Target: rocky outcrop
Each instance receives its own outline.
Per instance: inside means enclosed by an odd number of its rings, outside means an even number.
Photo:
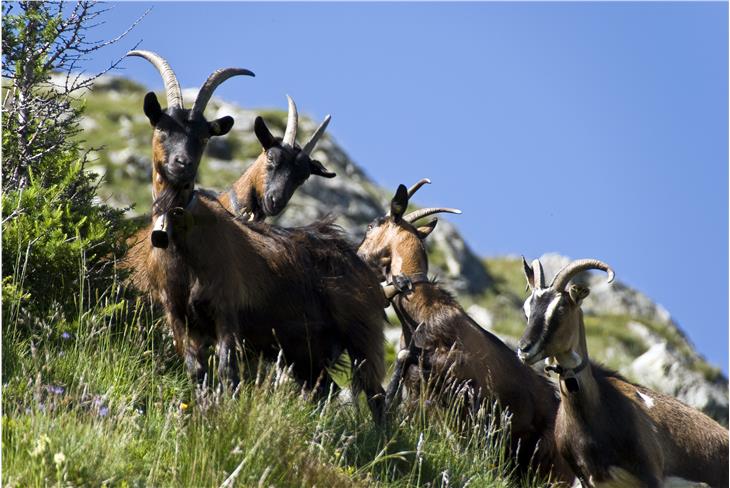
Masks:
[[[632,330],[642,336],[651,347],[627,366],[622,372],[632,378],[636,378],[641,384],[677,398],[689,405],[702,410],[725,425],[728,425],[728,380],[716,371],[698,368],[703,361],[692,348],[679,348],[660,336],[641,323],[632,322],[628,325]]]

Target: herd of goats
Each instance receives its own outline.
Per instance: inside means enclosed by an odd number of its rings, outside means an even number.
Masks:
[[[209,122],[203,113],[216,87],[232,76],[253,75],[250,70],[231,68],[216,70],[201,87],[191,110],[184,108],[180,86],[169,64],[155,52],[136,50],[127,54],[147,59],[162,74],[168,105],[163,109],[152,91],[144,97],[144,112],[152,126],[152,220],[134,236],[126,262],[132,284],[161,304],[177,350],[194,379],[206,382],[210,346],[216,347],[220,383],[235,388],[239,381],[238,361],[244,349],[266,359],[284,358],[294,377],[315,398],[323,398],[338,389],[330,374],[346,351],[350,361],[352,398],[364,391],[375,422],[383,425],[404,393],[411,399],[422,397],[426,382],[436,404],[447,406],[458,397],[468,399],[458,411],[465,416],[489,399],[511,415],[510,441],[519,472],[536,472],[568,487],[578,478],[584,487],[625,486],[637,487],[690,486],[728,487],[728,431],[709,417],[671,397],[633,383],[589,361],[581,303],[590,290],[570,281],[578,273],[592,269],[603,270],[612,282],[615,272],[600,260],[582,259],[567,264],[548,285],[540,261],[522,262],[531,293],[524,305],[527,326],[516,353],[469,317],[451,294],[427,277],[428,263],[424,241],[436,227],[437,219],[418,224],[424,218],[441,212],[459,213],[453,208],[425,208],[406,213],[411,196],[430,180],[423,179],[408,189],[400,184],[385,215],[372,222],[357,250],[330,218],[303,227],[285,228],[263,222],[283,211],[296,189],[311,176],[335,177],[311,155],[329,122],[329,115],[302,147],[296,143],[298,116],[291,97],[284,138],[273,136],[261,116],[255,119],[254,132],[264,151],[227,192],[217,193],[195,188],[196,173],[209,137],[228,134],[235,121],[229,115]],[[384,331],[386,307],[391,304],[402,325],[401,341],[392,380],[385,391]],[[558,374],[557,385],[529,366],[545,359],[546,371]]]

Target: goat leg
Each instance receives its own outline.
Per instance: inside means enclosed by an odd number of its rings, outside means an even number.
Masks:
[[[216,323],[218,358],[219,362],[218,367],[218,373],[219,379],[224,388],[230,388],[231,391],[235,391],[239,383],[238,354],[238,341],[234,329],[235,320],[225,319],[218,319]]]
[[[366,388],[365,391],[368,405],[375,423],[381,427],[385,426],[386,418],[386,410],[385,393],[381,385],[377,385],[377,387],[371,388]]]
[[[207,370],[207,363],[204,352],[203,341],[198,335],[193,332],[189,326],[190,318],[184,311],[185,307],[181,306],[170,301],[167,301],[163,304],[165,309],[166,320],[171,327],[173,334],[173,339],[175,347],[179,355],[183,357],[188,373],[197,384],[201,384],[204,382]]]
[[[392,415],[400,402],[400,390],[402,385],[403,375],[409,357],[407,350],[402,350],[398,353],[392,378],[387,387],[385,399],[385,407],[389,415]]]
[[[205,347],[202,340],[198,337],[188,336],[183,356],[185,364],[189,374],[195,383],[199,385],[205,385],[207,374],[207,355],[205,352]]]

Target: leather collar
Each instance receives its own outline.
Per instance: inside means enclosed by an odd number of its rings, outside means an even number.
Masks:
[[[546,372],[556,372],[559,376],[559,380],[565,383],[566,388],[570,393],[574,393],[580,391],[580,385],[576,377],[576,375],[586,367],[588,363],[588,357],[583,357],[580,363],[575,368],[566,368],[558,364],[556,365],[549,365],[544,368]]]
[[[420,272],[410,275],[401,274],[395,277],[391,276],[389,280],[386,282],[386,286],[392,286],[396,292],[389,298],[391,300],[397,296],[402,294],[411,292],[413,289],[413,285],[420,283],[428,282],[429,280],[426,272]]]

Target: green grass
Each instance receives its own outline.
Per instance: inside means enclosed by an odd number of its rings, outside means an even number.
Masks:
[[[221,486],[226,479],[233,478],[232,486],[308,487],[313,486],[545,486],[535,481],[515,481],[508,476],[512,466],[500,446],[504,438],[501,427],[482,422],[478,428],[465,429],[447,413],[402,407],[397,413],[387,433],[373,424],[363,398],[357,406],[336,398],[318,404],[303,398],[299,387],[274,365],[261,365],[248,372],[237,397],[195,388],[188,378],[161,321],[147,306],[109,298],[80,313],[77,323],[49,323],[32,333],[10,316],[3,325],[2,476],[3,486]]]

